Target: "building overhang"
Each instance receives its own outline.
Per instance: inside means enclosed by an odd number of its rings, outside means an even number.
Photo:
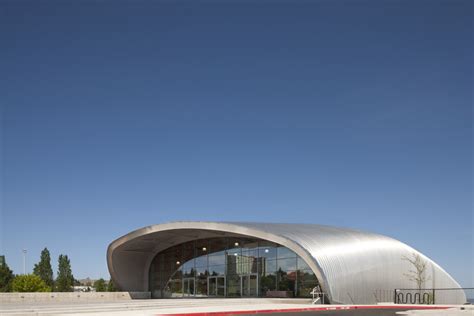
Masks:
[[[148,291],[148,281],[150,264],[156,254],[172,246],[189,241],[217,237],[252,237],[275,243],[288,248],[293,251],[305,261],[315,274],[319,281],[321,287],[331,300],[330,292],[323,274],[317,262],[310,252],[299,244],[280,235],[270,233],[266,231],[231,223],[201,222],[172,222],[174,223],[159,224],[145,227],[134,231],[117,239],[110,244],[107,251],[107,263],[112,278],[119,288],[129,291]]]

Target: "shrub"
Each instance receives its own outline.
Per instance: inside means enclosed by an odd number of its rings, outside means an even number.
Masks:
[[[12,291],[15,292],[50,292],[51,288],[47,286],[45,282],[38,276],[33,274],[29,274],[25,275],[18,275],[13,279],[12,284]]]
[[[106,285],[105,280],[101,278],[101,279],[96,280],[94,283],[94,287],[97,293],[98,292],[106,292],[107,289]]]
[[[112,279],[111,277],[107,285],[107,291],[110,292],[114,292],[118,291],[117,288],[114,283]]]

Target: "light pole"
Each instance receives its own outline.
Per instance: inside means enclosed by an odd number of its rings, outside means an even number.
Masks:
[[[23,274],[26,275],[26,258],[27,250],[25,249],[22,250],[23,254]]]

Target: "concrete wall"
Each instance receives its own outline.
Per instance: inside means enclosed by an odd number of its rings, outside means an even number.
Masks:
[[[0,293],[0,304],[13,303],[37,303],[60,302],[81,302],[116,301],[121,300],[144,299],[150,299],[150,292],[44,292],[38,293]]]

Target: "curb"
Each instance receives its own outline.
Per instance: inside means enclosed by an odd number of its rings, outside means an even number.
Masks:
[[[418,310],[438,310],[451,308],[448,306],[431,306],[409,305],[403,305],[399,306],[395,305],[356,305],[350,306],[318,307],[297,308],[281,309],[248,310],[221,311],[207,312],[173,313],[154,314],[157,316],[225,316],[247,314],[260,314],[294,312],[326,311],[347,310],[366,310],[379,309],[384,310],[397,309]]]

